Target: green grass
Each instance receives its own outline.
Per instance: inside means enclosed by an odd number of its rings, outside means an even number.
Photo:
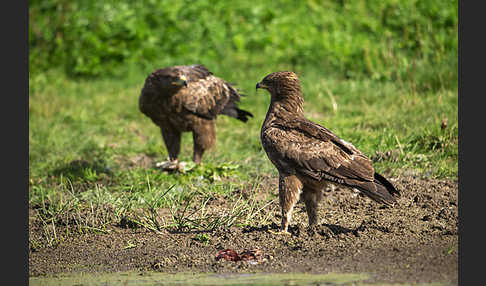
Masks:
[[[424,177],[457,179],[458,158],[457,31],[457,1],[354,1],[336,1],[319,3],[315,1],[262,1],[256,4],[246,1],[234,1],[232,7],[221,2],[211,6],[207,0],[188,3],[166,1],[124,2],[117,6],[109,2],[89,1],[71,4],[62,0],[33,1],[29,9],[29,89],[29,202],[33,218],[42,226],[43,236],[30,236],[31,247],[61,243],[64,236],[74,233],[95,232],[107,233],[113,225],[162,231],[210,230],[220,227],[269,224],[278,208],[276,190],[262,184],[265,176],[276,177],[277,172],[264,153],[259,138],[260,128],[269,104],[269,93],[255,90],[255,84],[269,73],[280,70],[291,70],[298,73],[302,82],[305,102],[304,109],[308,118],[327,127],[374,159],[375,170],[390,176],[411,175]],[[138,110],[138,97],[145,78],[154,69],[168,65],[204,63],[214,74],[232,82],[245,94],[240,106],[256,115],[245,124],[222,115],[217,121],[217,145],[203,157],[203,165],[178,175],[164,173],[153,167],[152,162],[166,160],[167,153],[158,128]],[[187,132],[183,135],[180,159],[189,162],[192,157],[192,136]],[[218,208],[207,206],[220,201]],[[448,126],[440,127],[445,119]]]

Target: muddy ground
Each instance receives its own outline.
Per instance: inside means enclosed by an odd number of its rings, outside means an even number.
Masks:
[[[29,276],[36,276],[71,272],[126,271],[197,272],[233,273],[252,272],[297,272],[320,273],[337,272],[368,273],[371,278],[365,282],[412,283],[424,283],[439,282],[443,285],[458,285],[458,182],[449,180],[423,179],[412,176],[391,179],[402,193],[398,206],[392,208],[381,206],[347,189],[337,188],[333,191],[329,191],[320,206],[320,225],[308,230],[304,205],[300,201],[294,212],[294,217],[290,228],[291,236],[273,234],[267,230],[278,230],[280,218],[277,211],[271,224],[243,228],[233,227],[228,230],[217,230],[207,233],[209,242],[197,241],[195,232],[167,232],[157,234],[149,230],[125,228],[121,226],[112,226],[110,234],[92,234],[72,235],[56,247],[29,248]],[[257,262],[216,260],[215,256],[218,251],[227,248],[240,252],[246,249],[259,248],[263,254]],[[277,193],[277,178],[269,178],[264,188],[269,192]],[[30,221],[30,235],[35,235],[42,230],[35,222]],[[221,200],[215,200],[212,207],[217,208]]]

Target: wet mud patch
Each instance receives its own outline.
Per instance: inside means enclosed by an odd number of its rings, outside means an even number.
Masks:
[[[156,233],[142,228],[124,228],[113,224],[106,233],[88,233],[68,236],[62,243],[51,247],[31,248],[29,252],[29,276],[40,276],[61,273],[109,272],[120,271],[157,271],[167,273],[187,272],[204,273],[246,273],[251,272],[280,273],[286,272],[325,273],[368,273],[368,283],[440,283],[444,285],[458,285],[458,186],[457,181],[400,177],[391,180],[403,192],[398,205],[392,208],[379,205],[347,189],[337,188],[326,192],[326,196],[320,205],[319,224],[312,228],[308,227],[304,204],[299,202],[294,211],[294,216],[289,229],[291,235],[281,235],[270,232],[278,230],[280,222],[279,209],[272,209],[272,222],[264,225],[254,225],[215,230],[202,233],[197,231]],[[240,254],[244,249],[260,249],[262,257],[257,264],[245,260],[231,261],[215,259],[217,252],[231,248]],[[41,229],[32,227],[29,232],[34,235]],[[267,192],[277,192],[274,187]],[[275,182],[268,182],[268,185],[275,186]]]
[[[187,273],[168,274],[157,272],[120,272],[116,273],[93,274],[61,275],[54,277],[34,277],[29,280],[29,285],[125,285],[209,285],[213,286],[222,285],[264,285],[268,286],[293,285],[355,285],[359,282],[366,279],[367,275],[357,274],[338,274],[334,273],[324,274],[280,273],[259,273],[209,274],[203,273],[199,274]]]

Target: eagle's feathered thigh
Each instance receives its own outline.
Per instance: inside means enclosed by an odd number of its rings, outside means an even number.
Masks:
[[[393,205],[400,194],[388,180],[374,171],[371,160],[351,144],[341,139],[326,128],[305,118],[303,112],[303,99],[299,80],[296,74],[291,72],[278,72],[267,75],[256,87],[267,89],[271,95],[271,102],[261,130],[261,139],[262,145],[268,156],[279,172],[279,194],[282,217],[281,231],[287,232],[292,210],[299,198],[304,201],[306,208],[310,225],[316,224],[318,204],[322,197],[322,191],[326,186],[327,182],[338,184],[357,189],[375,201],[389,205]]]

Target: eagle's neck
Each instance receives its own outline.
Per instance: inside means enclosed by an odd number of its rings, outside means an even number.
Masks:
[[[302,96],[294,94],[287,96],[281,96],[283,95],[275,96],[272,94],[270,105],[264,122],[263,127],[270,126],[273,122],[280,121],[284,121],[290,118],[303,116],[303,105],[304,101]]]

